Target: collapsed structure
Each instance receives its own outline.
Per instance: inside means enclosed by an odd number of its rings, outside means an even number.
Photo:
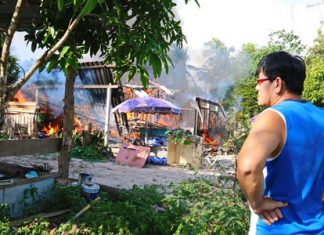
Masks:
[[[86,63],[81,63],[79,69],[79,78],[75,88],[75,101],[76,99],[75,112],[74,127],[77,132],[86,129],[88,123],[92,123],[94,127],[102,129],[105,125],[109,125],[109,137],[113,140],[120,138],[125,141],[130,141],[137,138],[143,138],[143,134],[145,130],[145,121],[149,122],[149,134],[151,137],[158,136],[164,136],[167,129],[181,128],[191,132],[193,134],[203,137],[204,144],[221,147],[225,133],[225,113],[221,105],[216,102],[199,97],[189,101],[184,105],[181,106],[181,115],[179,116],[168,114],[119,113],[109,114],[112,118],[109,123],[105,123],[105,116],[107,116],[107,106],[115,107],[125,100],[136,97],[151,96],[167,100],[173,103],[177,104],[176,95],[177,91],[173,91],[152,81],[145,91],[141,85],[123,84],[119,81],[115,82],[112,71],[113,66],[106,65],[101,62],[88,62]],[[58,92],[63,90],[64,85],[56,81],[47,82],[38,80],[16,94],[15,100],[9,103],[6,114],[6,121],[5,125],[7,132],[11,137],[18,138],[41,138],[53,136],[57,136],[60,132],[63,125],[62,121],[63,109],[63,101],[59,99]],[[107,94],[108,90],[104,87],[110,84],[117,86],[111,90],[111,98],[108,102]]]

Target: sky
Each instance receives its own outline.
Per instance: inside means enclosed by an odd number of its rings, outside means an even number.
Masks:
[[[186,6],[183,0],[177,0],[178,5],[176,11],[182,22],[183,31],[187,38],[187,42],[184,46],[188,48],[188,51],[193,62],[198,61],[203,45],[214,37],[218,38],[228,47],[233,47],[237,50],[241,49],[242,44],[250,42],[260,46],[265,45],[268,40],[269,33],[279,30],[285,29],[287,31],[293,30],[296,35],[300,36],[302,42],[308,46],[312,45],[312,43],[321,24],[324,20],[324,0],[221,0],[199,0],[200,9],[193,0],[191,0]],[[23,33],[16,33],[12,46],[11,53],[16,56],[22,61],[35,59],[40,55],[41,51],[31,52],[29,48],[23,40]],[[316,6],[308,6],[317,3],[323,3]]]
[[[301,38],[302,42],[308,46],[311,46],[319,28],[324,19],[324,0],[226,0],[200,0],[200,9],[192,0],[188,5],[180,4],[178,8],[178,13],[181,20],[184,33],[187,37],[187,45],[189,52],[193,55],[199,54],[204,43],[215,37],[221,40],[228,47],[233,47],[238,51],[244,43],[252,42],[260,46],[266,45],[268,41],[268,35],[272,32],[284,29],[289,32],[292,31]],[[323,3],[316,6],[309,6],[317,3]]]

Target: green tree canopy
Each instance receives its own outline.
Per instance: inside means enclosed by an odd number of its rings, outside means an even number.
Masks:
[[[269,36],[270,39],[268,43],[268,47],[274,49],[272,50],[277,51],[282,50],[293,54],[300,55],[303,53],[306,48],[306,46],[302,44],[302,42],[299,36],[293,33],[295,32],[292,31],[288,32],[285,30],[281,30],[270,33]]]
[[[304,84],[304,88],[303,97],[307,100],[319,106],[324,107],[324,36],[323,32],[319,29],[317,36],[314,41],[314,45],[309,49],[308,54],[306,59],[307,73],[307,77]]]
[[[36,62],[19,82],[13,86],[7,87],[7,57],[13,35],[16,29],[23,0],[17,0],[16,11],[8,28],[2,54],[2,62],[0,66],[0,107],[16,93],[38,68],[43,69],[48,63],[48,71],[57,66],[64,70],[71,66],[76,69],[80,58],[87,53],[91,55],[100,54],[106,62],[115,64],[118,78],[127,71],[131,80],[137,72],[144,86],[148,86],[148,72],[144,65],[149,64],[152,68],[155,78],[160,75],[163,67],[168,71],[170,59],[167,53],[170,46],[174,43],[181,47],[185,37],[181,29],[180,20],[177,20],[173,12],[176,5],[174,0],[117,1],[95,0],[59,0],[55,1],[49,0],[40,1],[40,17],[35,23],[31,23],[25,39],[30,43],[32,50],[43,47],[46,51]],[[185,4],[191,0],[184,0]]]
[[[84,54],[88,53],[92,56],[98,54],[104,58],[107,63],[115,64],[118,78],[128,71],[129,81],[138,73],[144,86],[148,86],[149,76],[145,65],[149,64],[152,68],[154,77],[160,76],[163,66],[167,72],[170,61],[168,54],[168,49],[173,43],[181,47],[185,37],[181,30],[180,21],[176,19],[173,10],[176,5],[173,0],[121,1],[83,1],[61,0],[57,3],[54,1],[44,1],[40,9],[42,22],[29,29],[26,38],[31,44],[34,51],[36,47],[45,48],[51,48],[63,35],[70,22],[76,15],[84,13],[91,13],[84,16],[80,22],[77,29],[73,31],[62,47],[58,51],[50,60],[49,69],[59,66],[64,69],[67,62],[77,68],[77,60],[81,58]]]
[[[259,48],[255,45],[250,43],[242,46],[242,51],[246,53],[251,57],[252,63],[251,68],[250,75],[243,79],[240,83],[236,84],[235,89],[235,94],[242,97],[241,108],[242,106],[242,111],[245,117],[249,118],[261,112],[263,108],[257,105],[257,93],[255,87],[256,74],[255,73],[257,65],[261,58],[270,53],[275,51],[282,50],[299,55],[304,53],[306,46],[302,44],[300,38],[292,32],[286,32],[285,30],[281,30],[269,34],[269,40],[266,46],[263,46]]]
[[[18,79],[19,75],[19,73],[21,70],[18,64],[18,59],[15,57],[11,55],[9,55],[8,66],[8,73],[7,84],[10,85],[14,84]],[[0,33],[0,51],[2,50],[2,46],[5,37],[3,33]]]

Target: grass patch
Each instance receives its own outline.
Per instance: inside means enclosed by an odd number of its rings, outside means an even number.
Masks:
[[[30,223],[18,228],[12,228],[8,223],[4,222],[0,224],[0,234],[7,234],[109,234],[132,234],[137,235],[154,234],[158,235],[179,234],[244,234],[248,232],[249,216],[249,211],[240,191],[233,189],[224,189],[210,181],[199,179],[193,181],[175,184],[171,185],[167,193],[158,186],[154,185],[141,188],[135,186],[132,190],[122,190],[117,200],[112,200],[107,193],[100,193],[100,199],[90,210],[85,213],[76,221],[72,219],[76,212],[82,208],[85,204],[78,187],[59,187],[54,190],[55,196],[49,204],[53,205],[50,209],[63,209],[62,206],[72,208],[72,213],[59,224],[54,225],[46,220],[37,219]],[[1,231],[6,231],[6,233],[1,233]]]

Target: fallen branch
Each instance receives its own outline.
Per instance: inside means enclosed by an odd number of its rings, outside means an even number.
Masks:
[[[42,213],[28,217],[21,219],[11,221],[10,224],[13,226],[17,226],[23,223],[30,222],[34,220],[35,218],[39,217],[44,218],[48,218],[58,216],[66,213],[70,211],[69,209],[65,209],[63,210],[55,211],[47,213]]]
[[[78,218],[87,211],[100,200],[100,197],[98,197],[93,201],[91,202],[87,205],[80,211],[75,215],[73,219],[74,219],[74,220]]]

